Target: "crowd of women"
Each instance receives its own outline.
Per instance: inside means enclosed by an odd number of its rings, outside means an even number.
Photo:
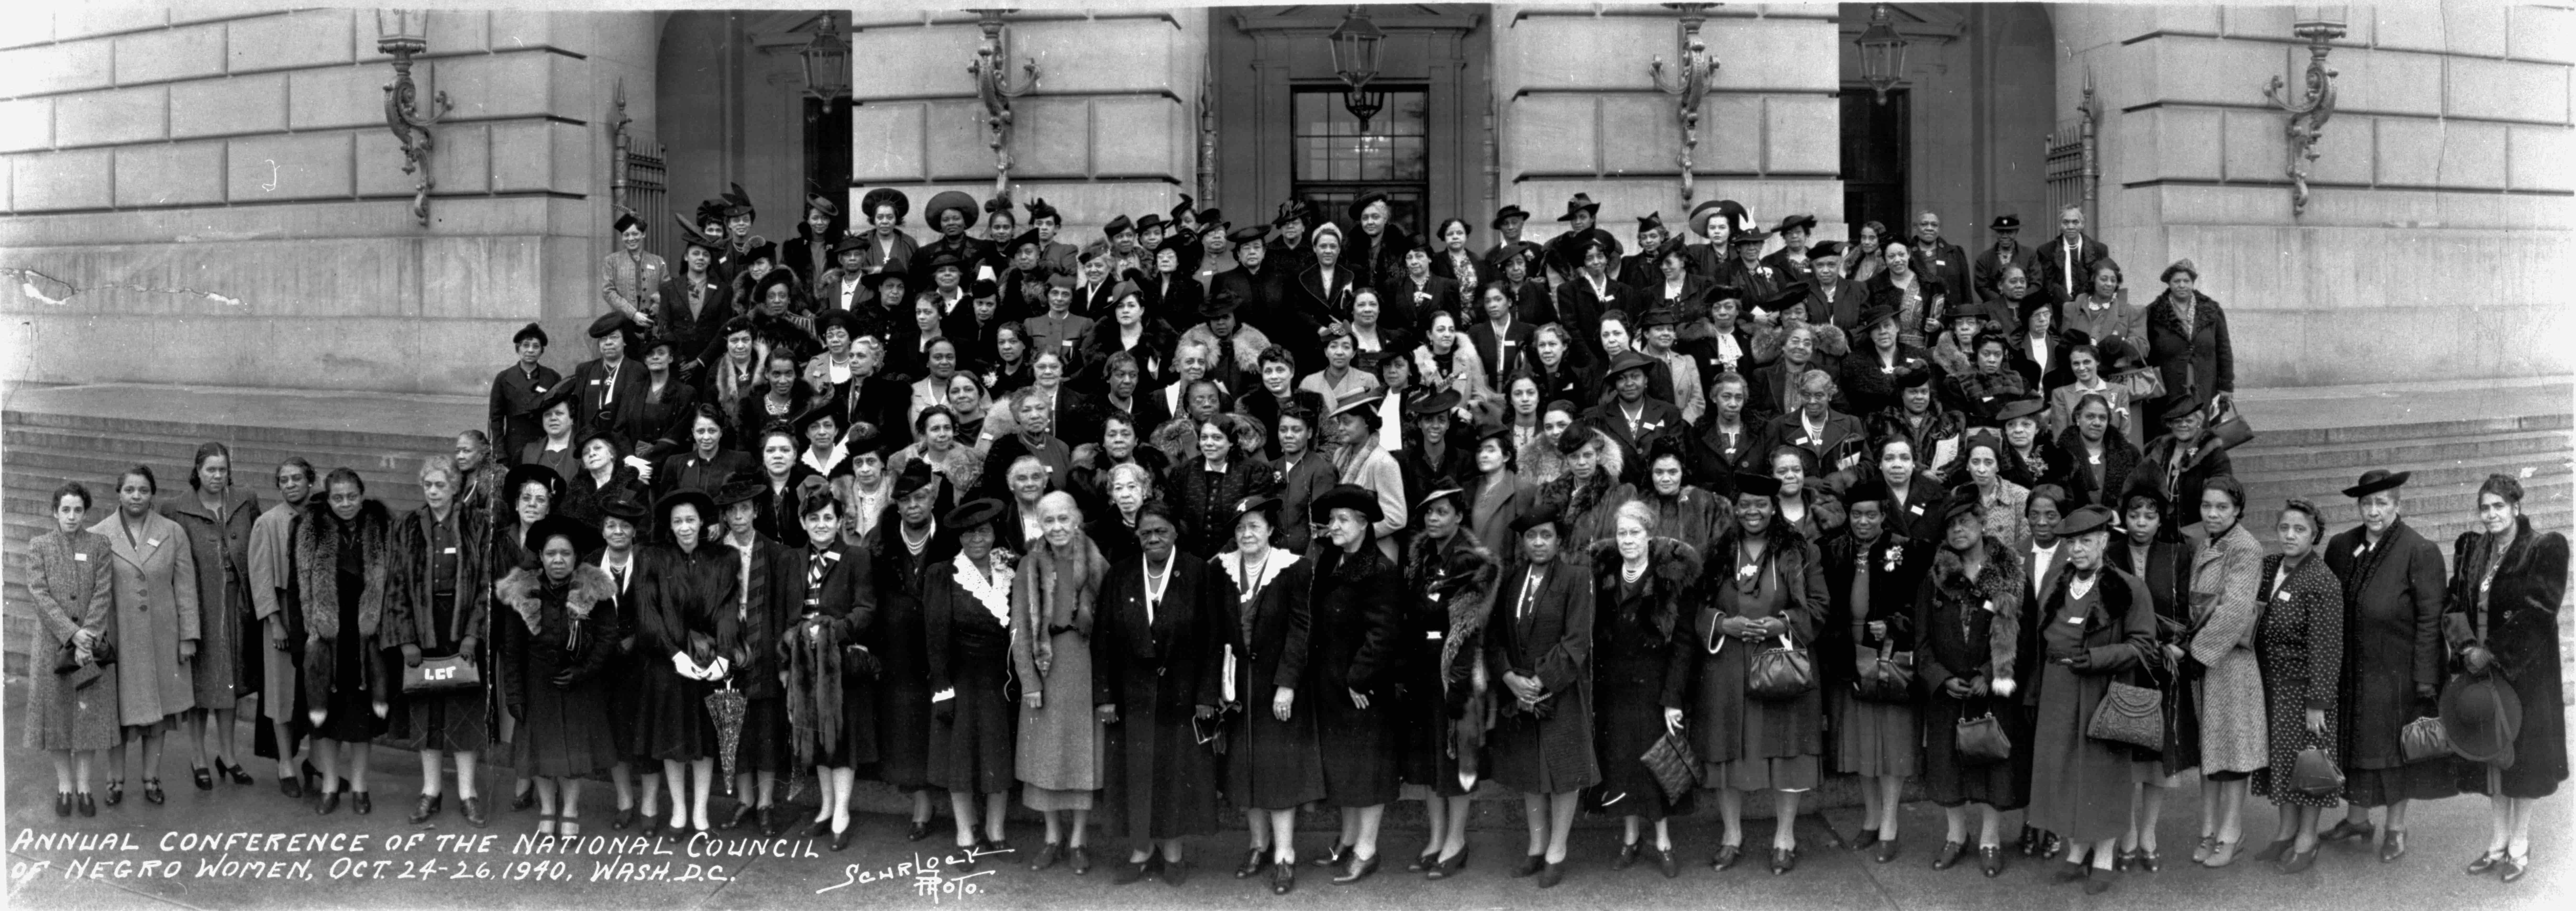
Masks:
[[[1190,876],[1184,845],[1241,811],[1248,843],[1233,873],[1287,893],[1304,865],[1349,884],[1379,871],[1384,809],[1421,800],[1428,836],[1404,867],[1439,880],[1467,866],[1470,796],[1489,781],[1520,795],[1528,841],[1511,875],[1561,882],[1576,813],[1620,818],[1613,869],[1684,867],[1670,820],[1713,805],[1722,824],[1709,867],[1746,861],[1745,799],[1765,794],[1774,824],[1751,857],[1777,875],[1799,864],[1799,801],[1831,776],[1854,776],[1865,806],[1858,847],[1892,863],[1908,780],[1947,813],[1928,862],[2000,875],[2017,854],[2092,892],[2169,863],[2157,837],[2166,792],[2196,771],[2202,799],[2190,863],[2309,869],[2325,841],[2373,839],[2381,862],[2405,857],[2409,805],[2471,791],[2492,800],[2494,831],[2468,872],[2525,875],[2531,804],[2566,776],[2555,616],[2567,581],[2565,538],[2534,532],[2513,477],[2490,477],[2449,560],[2400,518],[2406,473],[2372,470],[2347,489],[2365,522],[2331,536],[2314,502],[2249,503],[2225,456],[2241,440],[2224,319],[2184,260],[2144,309],[2128,304],[2117,265],[2069,212],[2049,245],[1965,256],[1926,212],[1910,242],[1867,224],[1856,244],[1809,243],[1809,216],[1764,229],[1728,201],[1693,211],[1694,244],[1648,215],[1628,256],[1579,195],[1546,245],[1519,239],[1526,213],[1507,207],[1484,254],[1456,218],[1416,245],[1372,196],[1335,222],[1290,203],[1271,224],[1235,230],[1215,211],[1116,219],[1088,249],[1059,241],[1054,209],[940,194],[928,207],[937,240],[913,240],[902,193],[870,192],[855,232],[820,198],[782,255],[738,191],[701,209],[683,270],[641,251],[644,225],[621,218],[591,358],[564,376],[540,364],[551,339],[531,324],[493,386],[491,423],[417,466],[421,506],[397,516],[353,469],[277,464],[266,508],[219,442],[200,447],[172,497],[145,465],[120,476],[104,519],[81,484],[59,489],[27,579],[41,622],[26,741],[55,758],[59,815],[95,814],[94,763],[107,765],[104,803],[162,803],[167,735],[180,731],[196,789],[253,783],[235,727],[241,706],[286,796],[368,814],[372,745],[418,751],[417,824],[442,814],[450,773],[463,820],[488,825],[476,762],[501,750],[540,834],[579,835],[583,784],[606,773],[618,831],[800,830],[845,848],[858,779],[907,793],[911,839],[930,838],[942,799],[966,860],[1003,849],[1013,800],[1044,820],[1029,866],[1088,873],[1095,825],[1115,881]],[[1339,812],[1328,849],[1301,856],[1294,813],[1317,804]],[[2244,844],[2249,794],[2280,810],[2268,844]]]

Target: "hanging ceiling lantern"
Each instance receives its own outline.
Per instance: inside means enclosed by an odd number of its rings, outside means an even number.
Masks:
[[[838,29],[837,15],[827,13],[819,24],[812,41],[797,52],[803,57],[807,96],[824,101],[850,96],[853,88],[850,44],[847,36]]]
[[[1875,92],[1878,103],[1883,104],[1887,101],[1887,93],[1900,79],[1904,70],[1906,52],[1910,42],[1894,28],[1889,6],[1883,2],[1875,4],[1868,28],[1857,38],[1862,76]]]
[[[1370,91],[1367,86],[1379,73],[1386,33],[1373,24],[1361,7],[1354,5],[1343,21],[1328,37],[1336,74],[1347,85],[1343,95],[1345,107],[1359,122],[1360,132],[1365,133],[1371,119],[1384,108],[1384,91]]]

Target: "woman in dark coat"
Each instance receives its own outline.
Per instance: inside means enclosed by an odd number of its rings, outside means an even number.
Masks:
[[[2409,764],[2403,754],[2399,733],[2410,721],[2437,713],[2434,700],[2446,678],[2441,628],[2446,599],[2445,566],[2441,550],[2402,519],[2401,488],[2410,473],[2371,469],[2342,494],[2355,499],[2364,523],[2336,535],[2326,546],[2324,558],[2341,585],[2344,599],[2345,643],[2336,728],[2342,741],[2336,752],[2345,773],[2346,817],[2320,835],[2329,842],[2374,836],[2369,808],[2387,807],[2380,857],[2391,862],[2404,854],[2408,809],[2413,801],[2440,799],[2458,794],[2447,756]]]
[[[849,804],[859,766],[876,762],[878,730],[876,706],[871,693],[883,658],[862,643],[873,627],[878,599],[868,558],[857,546],[843,541],[840,504],[826,496],[801,503],[799,519],[807,531],[808,546],[783,549],[775,558],[777,573],[768,586],[776,615],[787,622],[777,639],[793,769],[813,768],[821,787],[817,815],[805,834],[812,839],[830,832],[834,851],[846,850],[850,839]]]
[[[2181,774],[2199,766],[2200,727],[2197,707],[2186,681],[2176,672],[2191,630],[2190,597],[2191,568],[2197,557],[2197,547],[2164,520],[2169,506],[2153,484],[2133,484],[2123,498],[2124,538],[2110,545],[2109,564],[2138,578],[2147,589],[2157,617],[2156,648],[2146,658],[2150,665],[2135,684],[2155,686],[2160,694],[2165,729],[2158,750],[2133,749],[2131,826],[2123,839],[2118,867],[2153,873],[2161,868],[2156,834],[2167,792],[2178,786]]]
[[[1613,540],[1591,542],[1588,599],[1593,615],[1585,640],[1590,645],[1595,692],[1578,694],[1592,697],[1592,751],[1604,809],[1624,816],[1622,838],[1613,869],[1626,869],[1639,859],[1643,822],[1653,824],[1656,864],[1667,877],[1679,875],[1669,825],[1670,817],[1691,811],[1693,794],[1669,797],[1642,758],[1667,733],[1681,734],[1701,650],[1692,647],[1692,629],[1681,620],[1695,605],[1701,566],[1699,550],[1677,539],[1653,536],[1653,511],[1635,500],[1618,507]],[[1552,711],[1560,713],[1587,706],[1558,700]],[[1515,592],[1527,584],[1516,574],[1505,592]],[[1561,849],[1550,857],[1561,862]]]
[[[1981,870],[1991,879],[2003,871],[1999,814],[2024,805],[2027,783],[2014,774],[2016,763],[2007,758],[1980,760],[1961,754],[1957,732],[1960,722],[1994,714],[2002,721],[2016,752],[2028,749],[2026,732],[2016,730],[2013,696],[2027,571],[2017,549],[1986,534],[1983,510],[1971,496],[1948,501],[1941,516],[1941,537],[1918,546],[1940,548],[1914,598],[1911,625],[1918,639],[1918,664],[1924,692],[1922,777],[1926,796],[1946,809],[1947,833],[1932,866],[1941,870],[1955,865],[1967,843],[1966,807],[1973,802],[1982,812],[1976,843]]]
[[[459,483],[451,459],[433,455],[422,464],[418,478],[426,505],[404,516],[392,531],[392,568],[383,633],[384,646],[399,649],[406,667],[418,667],[424,660],[460,656],[481,671],[495,667],[481,646],[489,640],[493,573],[487,564],[489,548],[475,546],[490,537],[487,515],[453,502]],[[454,753],[461,813],[468,823],[479,828],[487,824],[476,786],[477,759],[491,738],[494,678],[486,673],[485,685],[440,693],[404,694],[398,715],[403,740],[417,746],[422,776],[421,796],[409,820],[415,826],[438,814],[442,803],[441,754]],[[544,542],[526,541],[530,551]]]
[[[192,668],[196,709],[187,714],[186,726],[198,789],[212,789],[214,777],[228,777],[238,784],[251,784],[255,780],[237,764],[233,717],[236,700],[258,692],[261,634],[252,610],[248,574],[248,550],[252,527],[262,509],[256,496],[231,485],[229,450],[220,442],[208,442],[197,448],[189,480],[193,493],[173,499],[164,513],[185,530],[195,566],[202,641]],[[216,748],[211,773],[205,753],[210,720]]]
[[[2167,399],[2187,398],[2207,405],[2220,395],[2232,395],[2235,380],[2231,338],[2225,313],[2217,302],[2195,291],[2200,274],[2188,258],[2169,265],[2160,276],[2168,288],[2147,306],[2146,361],[2161,373]],[[2162,420],[2148,424],[2144,435],[2152,439],[2163,431]],[[2164,407],[2159,402],[2150,413],[2160,413]],[[2197,497],[2187,497],[2182,502],[2196,502]]]
[[[1102,771],[1102,834],[1133,839],[1134,846],[1114,881],[1131,884],[1157,865],[1166,884],[1182,884],[1190,871],[1180,839],[1217,830],[1219,790],[1215,757],[1196,732],[1215,733],[1223,677],[1222,650],[1232,618],[1230,582],[1208,563],[1178,550],[1176,526],[1167,509],[1149,504],[1138,517],[1139,557],[1111,568],[1091,644],[1095,711],[1108,721]]]
[[[909,841],[927,838],[934,808],[929,760],[933,726],[931,653],[926,644],[925,588],[931,568],[946,564],[956,553],[956,539],[936,525],[944,489],[924,462],[907,464],[893,482],[887,512],[867,534],[859,558],[867,559],[877,601],[876,621],[860,640],[883,665],[871,693],[876,711],[876,761],[871,776],[911,796]],[[1009,780],[1007,767],[1000,774]]]
[[[1230,535],[1223,523],[1234,505],[1251,496],[1267,494],[1277,481],[1277,473],[1255,455],[1238,449],[1231,432],[1234,422],[1230,416],[1218,415],[1192,422],[1197,448],[1195,456],[1181,460],[1169,470],[1164,488],[1174,515],[1183,520],[1182,550],[1202,560],[1213,556],[1227,545]]]
[[[1225,701],[1237,707],[1230,720],[1225,785],[1229,803],[1244,810],[1252,846],[1235,877],[1248,878],[1268,870],[1273,894],[1285,894],[1295,886],[1294,824],[1297,808],[1324,797],[1325,789],[1314,716],[1314,698],[1304,683],[1313,631],[1309,598],[1313,591],[1312,563],[1272,543],[1282,503],[1274,497],[1247,499],[1234,507],[1235,550],[1219,554],[1214,563],[1229,578],[1234,602],[1232,625],[1224,632],[1234,674]]]
[[[2060,506],[2069,510],[2086,505],[2098,505],[2110,509],[2120,509],[2119,494],[2128,489],[2129,477],[2140,463],[2141,455],[2124,434],[2110,426],[2110,403],[2100,395],[2087,394],[2078,400],[2071,424],[2058,436],[2057,447],[2069,463],[2062,473],[2068,500]]]
[[[1700,757],[1707,765],[1707,784],[1717,789],[1726,834],[1710,866],[1723,871],[1741,859],[1743,793],[1751,790],[1775,790],[1775,825],[1769,865],[1776,876],[1794,868],[1797,851],[1793,827],[1799,794],[1817,786],[1822,748],[1822,702],[1816,689],[1779,702],[1755,699],[1746,692],[1752,653],[1783,643],[1810,644],[1827,600],[1819,551],[1790,525],[1775,516],[1781,484],[1770,475],[1737,474],[1736,527],[1717,538],[1705,567],[1703,587],[1714,591],[1695,619],[1693,641],[1706,647],[1700,657],[1693,712]]]
[[[519,721],[511,761],[518,772],[535,779],[541,817],[536,834],[579,835],[579,796],[583,779],[617,763],[619,756],[609,721],[608,690],[624,684],[606,673],[617,651],[616,587],[606,570],[579,562],[578,556],[597,545],[598,534],[571,519],[551,518],[538,524],[531,535],[537,559],[530,565],[515,567],[492,588],[492,599],[507,611],[493,620],[495,662],[513,683],[504,693],[510,715]]]
[[[943,522],[959,548],[950,559],[926,566],[922,586],[923,629],[932,690],[927,779],[931,785],[949,791],[959,848],[967,852],[961,866],[972,868],[975,851],[1001,848],[1009,792],[1015,783],[1016,709],[1011,698],[1012,571],[1008,563],[996,557],[996,521],[1003,511],[996,500],[975,500],[950,511]]]
[[[2268,767],[2256,772],[2254,790],[2277,805],[2281,817],[2271,844],[2253,856],[2256,861],[2280,861],[2282,873],[2302,873],[2315,863],[2319,812],[2338,803],[2338,794],[2310,795],[2291,789],[2291,777],[2299,752],[2315,747],[2339,762],[2333,725],[2344,638],[2340,586],[2316,553],[2323,536],[2319,512],[2311,502],[2293,498],[2284,507],[2276,524],[2282,553],[2264,557],[2258,601],[2265,605],[2257,627],[2255,646],[2266,691]]]
[[[313,731],[322,774],[322,790],[316,812],[328,814],[339,805],[342,761],[347,761],[352,808],[362,815],[373,809],[366,782],[371,741],[386,732],[391,696],[400,679],[388,669],[380,638],[390,587],[392,515],[381,501],[366,498],[364,482],[346,467],[334,469],[325,479],[325,501],[311,505],[296,533],[296,554],[308,637],[305,673],[310,704],[324,712]]]
[[[1865,825],[1858,839],[1858,847],[1877,846],[1876,859],[1884,864],[1897,856],[1897,816],[1904,781],[1918,773],[1922,740],[1917,710],[1923,698],[1920,686],[1889,692],[1879,674],[1883,660],[1902,668],[1919,648],[1912,608],[1922,574],[1939,542],[1931,540],[1916,542],[1889,524],[1894,510],[1882,484],[1854,487],[1847,505],[1847,526],[1820,544],[1830,607],[1820,626],[1814,664],[1826,702],[1836,772],[1864,776]]]
[[[2522,722],[2503,755],[2511,758],[2507,769],[2496,763],[2458,762],[2462,789],[2490,796],[2494,833],[2485,852],[2467,868],[2473,874],[2498,868],[2505,883],[2515,882],[2528,873],[2531,817],[2535,801],[2553,794],[2568,774],[2557,613],[2568,581],[2569,546],[2560,533],[2537,533],[2522,510],[2523,486],[2510,475],[2495,474],[2482,483],[2476,499],[2481,530],[2463,533],[2455,542],[2447,628],[2458,651],[2460,668],[2469,675],[2498,674],[2510,687],[2522,709]]]
[[[2069,548],[2065,570],[2040,595],[2041,603],[2033,619],[2039,628],[2040,670],[2027,684],[2025,699],[2037,707],[2029,748],[2035,757],[2028,824],[2064,838],[2067,862],[2056,875],[2060,882],[2083,878],[2088,895],[2106,891],[2116,877],[2117,844],[2126,826],[2131,757],[2126,747],[2087,736],[2086,729],[2113,680],[2139,667],[2153,648],[2156,622],[2144,584],[2103,561],[2113,517],[2108,510],[2088,506],[2061,519],[2058,528],[2063,547]]]
[[[741,552],[716,540],[721,528],[712,499],[704,492],[683,489],[664,497],[655,504],[656,532],[665,542],[651,547],[641,576],[634,585],[641,678],[634,733],[643,756],[661,761],[673,804],[670,829],[712,830],[707,806],[714,784],[718,738],[705,698],[729,675],[739,636],[737,587]]]
[[[1338,884],[1360,880],[1378,869],[1377,835],[1385,804],[1397,797],[1399,721],[1394,705],[1402,584],[1400,571],[1378,546],[1371,528],[1385,519],[1376,494],[1355,484],[1339,484],[1319,496],[1309,509],[1312,520],[1330,526],[1314,570],[1312,675],[1327,804],[1341,810],[1341,826],[1333,848],[1315,861],[1318,867],[1347,867],[1334,878]]]
[[[1402,713],[1402,797],[1423,800],[1429,827],[1427,844],[1408,869],[1445,879],[1463,866],[1470,792],[1485,773],[1483,749],[1494,711],[1482,644],[1501,566],[1467,529],[1464,493],[1446,479],[1430,482],[1431,490],[1411,511],[1422,523],[1406,550],[1406,590],[1401,605],[1398,711]]]

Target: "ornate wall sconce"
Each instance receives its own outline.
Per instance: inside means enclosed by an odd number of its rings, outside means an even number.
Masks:
[[[405,158],[404,173],[415,175],[415,196],[412,208],[421,225],[428,225],[427,196],[432,184],[427,161],[435,143],[429,130],[451,107],[443,91],[435,93],[424,110],[411,74],[412,56],[427,50],[426,10],[395,10],[377,10],[378,50],[394,57],[395,80],[384,87],[386,122],[401,144]]]
[[[1856,40],[1863,79],[1875,91],[1877,104],[1886,104],[1889,90],[1903,78],[1906,53],[1911,41],[1896,30],[1888,4],[1879,2],[1873,6],[1872,16],[1866,29]]]
[[[850,38],[839,27],[839,13],[825,13],[810,43],[797,51],[803,62],[806,87],[806,97],[828,102],[851,95],[853,90]]]
[[[990,146],[996,155],[995,195],[1006,193],[1011,162],[1008,146],[1013,120],[1011,101],[1035,90],[1040,77],[1039,66],[1033,58],[1023,58],[1024,77],[1016,82],[1009,72],[1009,34],[1002,16],[1014,10],[988,8],[970,10],[978,15],[983,38],[975,61],[970,62],[968,69],[977,82],[978,95],[985,107]]]
[[[2322,128],[2335,112],[2336,93],[2333,81],[2338,73],[2326,65],[2331,40],[2345,36],[2347,28],[2338,8],[2319,8],[2294,24],[2293,33],[2308,42],[2311,58],[2305,73],[2305,96],[2293,99],[2284,95],[2285,80],[2276,74],[2265,88],[2265,95],[2276,107],[2290,114],[2285,131],[2292,147],[2287,173],[2291,179],[2294,217],[2302,214],[2309,195],[2308,180],[2312,164],[2320,157],[2316,148],[2322,136]]]
[[[1665,3],[1666,7],[1679,11],[1677,61],[1669,75],[1665,63],[1659,55],[1650,62],[1650,75],[1659,90],[1677,97],[1677,116],[1681,129],[1681,141],[1677,161],[1679,167],[1682,198],[1686,201],[1693,197],[1695,180],[1693,155],[1698,139],[1698,130],[1704,99],[1720,63],[1709,51],[1700,31],[1708,11],[1715,3]]]

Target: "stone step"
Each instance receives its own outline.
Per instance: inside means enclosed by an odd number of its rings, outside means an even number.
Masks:
[[[2267,429],[2255,421],[2256,437],[2242,449],[2301,448],[2328,444],[2453,437],[2464,435],[2523,431],[2566,430],[2576,426],[2576,412],[2512,417],[2485,417],[2375,423],[2352,426]]]
[[[2401,467],[2411,474],[2407,490],[2461,483],[2475,485],[2491,474],[2500,472],[2519,476],[2527,486],[2547,478],[2576,474],[2576,462],[2565,460],[2530,462],[2511,456],[2489,461],[2464,460],[2453,464]],[[2341,498],[2340,491],[2356,482],[2362,472],[2342,467],[2259,471],[2235,470],[2232,474],[2249,486],[2279,486],[2310,491],[2309,496]]]
[[[2564,464],[2570,453],[2570,435],[2561,429],[2471,434],[2451,437],[2328,443],[2300,447],[2248,448],[2229,453],[2234,471],[2253,473],[2307,469],[2348,468],[2354,476],[2371,467],[2405,468],[2470,463]]]

